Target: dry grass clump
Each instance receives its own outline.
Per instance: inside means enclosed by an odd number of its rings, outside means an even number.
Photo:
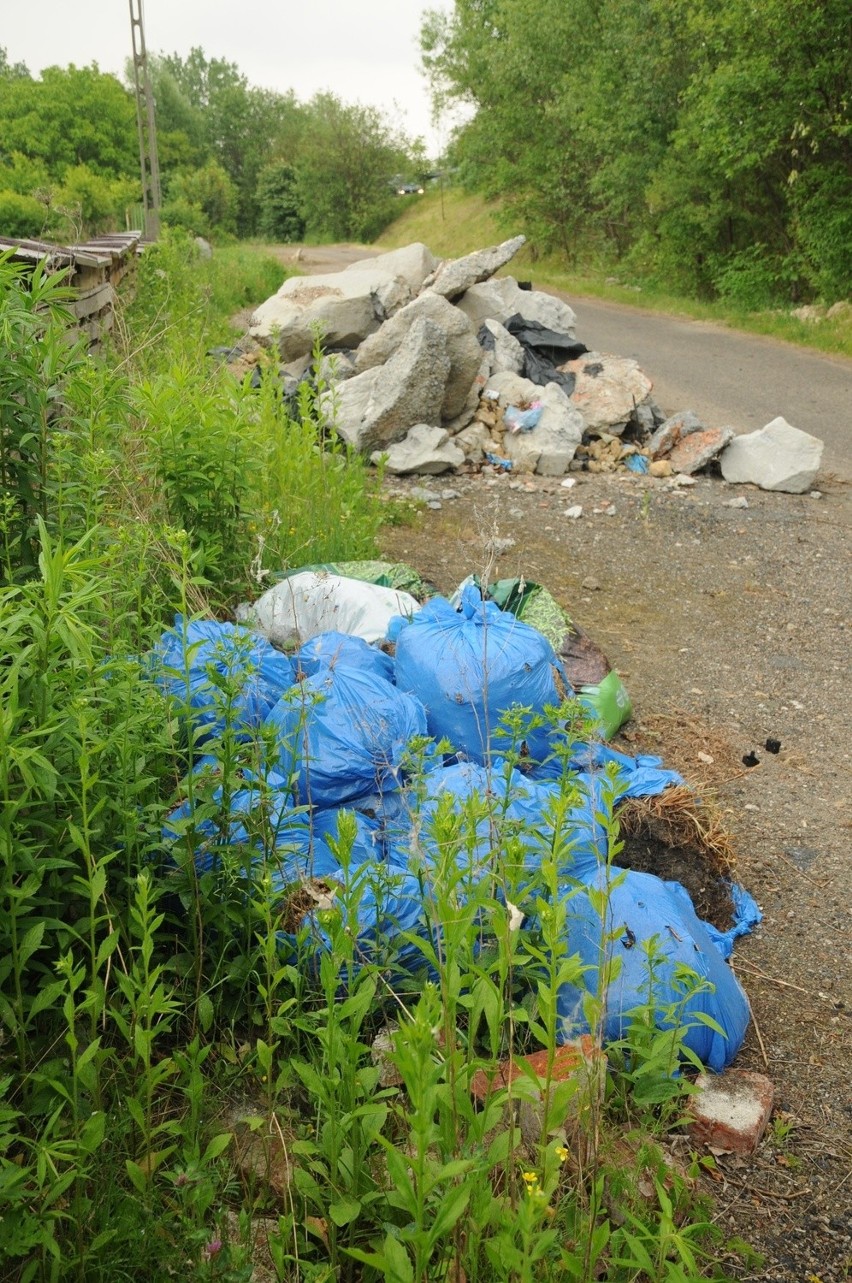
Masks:
[[[700,799],[685,784],[669,787],[659,796],[628,799],[617,811],[621,835],[626,840],[637,838],[650,839],[666,847],[695,855],[696,859],[705,862],[719,877],[730,878],[736,863],[732,837],[725,828],[720,812],[713,803]]]

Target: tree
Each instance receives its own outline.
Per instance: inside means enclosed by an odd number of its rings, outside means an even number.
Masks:
[[[306,124],[295,168],[300,206],[310,231],[340,239],[373,239],[393,216],[395,209],[391,181],[394,174],[410,166],[410,153],[405,139],[393,130],[379,111],[373,107],[345,104],[332,93],[318,94],[308,103]]]
[[[0,118],[4,123],[0,138],[0,161],[6,161],[14,151],[43,162],[51,177],[61,180],[68,167],[84,164],[105,178],[130,177],[138,172],[138,159],[135,106],[131,96],[114,76],[101,73],[94,63],[90,67],[46,68],[39,81],[24,75],[0,75]]]
[[[285,161],[277,161],[267,166],[260,172],[257,189],[258,229],[261,235],[270,239],[286,242],[302,240],[305,233],[305,222],[300,208],[296,173],[293,167]]]

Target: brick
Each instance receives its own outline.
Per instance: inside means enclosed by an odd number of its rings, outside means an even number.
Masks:
[[[720,1151],[742,1155],[754,1154],[766,1128],[773,1108],[774,1088],[772,1083],[765,1075],[743,1070],[730,1070],[720,1076],[701,1074],[696,1081],[697,1092],[690,1100],[689,1111],[692,1117],[689,1130],[694,1141]]]

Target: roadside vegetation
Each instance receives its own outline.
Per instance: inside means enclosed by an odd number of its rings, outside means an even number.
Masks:
[[[272,747],[262,730],[248,739],[235,733],[236,676],[216,676],[217,734],[202,747],[219,762],[215,772],[191,770],[202,749],[191,724],[189,671],[172,673],[178,693],[168,699],[150,678],[151,650],[174,617],[223,616],[285,567],[375,554],[383,509],[366,468],[339,445],[311,395],[288,409],[273,376],[251,391],[204,353],[244,298],[248,261],[242,248],[199,263],[188,240],[169,238],[143,255],[136,301],[127,309],[115,348],[99,361],[66,344],[61,283],[0,258],[0,627],[2,631],[0,785],[0,1275],[13,1281],[129,1279],[481,1281],[722,1279],[729,1252],[696,1193],[697,1159],[684,1147],[675,1161],[667,1142],[680,1125],[690,1084],[675,1072],[685,1048],[681,1003],[664,1014],[640,1007],[622,1043],[600,1051],[601,995],[611,975],[601,968],[584,1004],[593,1052],[585,1070],[563,1081],[554,1070],[559,986],[583,980],[563,941],[572,892],[556,889],[572,843],[564,818],[578,791],[566,768],[547,835],[508,823],[499,767],[488,795],[458,812],[441,806],[423,833],[442,853],[437,893],[423,902],[429,932],[394,931],[365,955],[347,924],[396,885],[391,870],[381,888],[357,875],[355,817],[343,812],[328,840],[348,879],[332,904],[298,912],[282,873],[289,849],[278,828],[303,822],[271,777]],[[542,1085],[527,1074],[474,1100],[474,1075],[543,1048]],[[472,888],[461,871],[484,826],[491,835],[493,876]],[[607,839],[600,863],[608,871],[621,849],[611,803],[604,798]],[[254,288],[277,284],[281,269],[256,255]],[[391,1021],[383,1071],[370,1056],[373,1039]],[[518,854],[524,843],[541,853],[532,877]],[[410,769],[415,812],[422,762],[415,752]],[[231,811],[249,791],[242,829]],[[529,926],[519,930],[512,906],[521,904]],[[680,976],[684,1004],[697,979]],[[505,755],[517,758],[511,725]]]
[[[852,304],[836,308],[831,317],[824,306],[814,319],[804,320],[792,314],[792,305],[754,308],[721,299],[700,299],[655,281],[627,262],[617,263],[590,248],[585,253],[579,248],[570,269],[559,252],[541,253],[533,240],[513,258],[510,270],[513,276],[533,278],[536,287],[548,286],[574,296],[590,295],[629,306],[708,321],[810,347],[831,354],[852,356]],[[430,191],[411,205],[381,234],[378,242],[382,248],[394,248],[420,240],[441,256],[454,257],[530,229],[521,215],[500,200],[488,200],[480,194],[449,184]]]
[[[849,125],[850,55],[848,6],[841,0],[764,0],[758,7],[739,0],[620,0],[591,6],[583,0],[534,5],[528,0],[458,0],[448,9],[426,11],[420,40],[438,105],[461,105],[469,116],[450,147],[449,162],[467,186],[501,202],[541,255],[555,255],[570,272],[599,260],[658,289],[750,311],[819,300],[829,305],[852,294],[852,136]]]

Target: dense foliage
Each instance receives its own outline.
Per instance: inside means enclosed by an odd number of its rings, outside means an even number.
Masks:
[[[750,307],[807,294],[840,299],[852,290],[852,127],[850,123],[852,20],[844,0],[578,0],[456,0],[452,13],[431,10],[423,20],[422,49],[439,101],[466,103],[474,114],[456,140],[454,155],[468,182],[501,199],[543,250],[558,248],[572,262],[600,254],[688,292],[719,295]]]
[[[156,108],[165,223],[202,235],[269,235],[289,240],[304,236],[368,239],[379,231],[396,212],[391,196],[395,174],[410,171],[421,153],[418,145],[398,133],[380,112],[324,93],[303,104],[291,93],[281,94],[253,87],[235,64],[194,49],[186,58],[162,54],[149,58]],[[70,238],[125,226],[125,211],[140,199],[135,97],[114,77],[95,67],[50,67],[35,79],[22,64],[10,65],[0,49],[0,235]],[[292,174],[282,207],[281,174]]]

